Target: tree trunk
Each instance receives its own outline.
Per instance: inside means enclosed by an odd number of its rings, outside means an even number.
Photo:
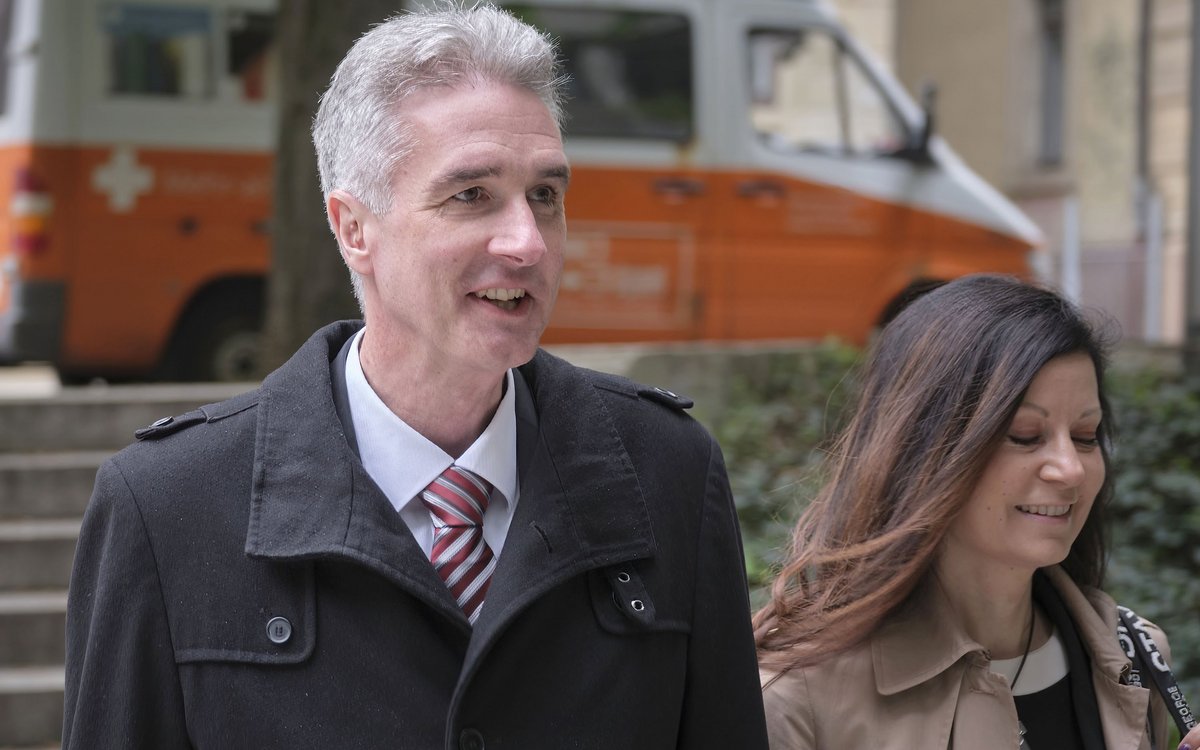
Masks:
[[[352,2],[331,2],[327,0],[282,0],[277,18],[280,49],[279,115],[274,173],[274,204],[271,228],[272,264],[268,279],[263,360],[263,374],[277,367],[317,328],[332,321],[360,316],[353,297],[349,277],[326,219],[311,139],[311,125],[320,97],[338,63],[355,40],[372,26],[395,13],[401,4],[395,0],[356,0]]]

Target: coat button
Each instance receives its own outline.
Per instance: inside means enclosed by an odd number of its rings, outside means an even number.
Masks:
[[[460,750],[484,750],[485,746],[484,740],[482,734],[477,730],[468,728],[463,730],[460,734]]]
[[[292,634],[292,626],[289,620],[283,617],[273,617],[267,624],[267,634],[270,641],[276,644],[282,645],[288,641]]]

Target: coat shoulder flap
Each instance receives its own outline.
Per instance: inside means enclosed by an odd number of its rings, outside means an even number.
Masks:
[[[140,441],[161,439],[195,425],[217,421],[254,407],[259,402],[259,391],[251,391],[221,402],[206,405],[180,415],[163,417],[150,424],[135,431],[135,438]]]
[[[634,398],[644,399],[676,411],[688,410],[694,406],[694,401],[688,397],[677,394],[665,388],[640,384],[627,378],[611,374],[584,370],[592,383],[596,388]]]

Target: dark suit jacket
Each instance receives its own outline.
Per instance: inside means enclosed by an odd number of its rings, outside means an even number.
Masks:
[[[103,465],[84,521],[70,590],[64,748],[75,748],[712,748],[752,750],[766,744],[737,522],[719,447],[670,394],[580,369],[540,352],[518,377],[518,453],[521,497],[482,612],[472,630],[394,509],[362,468],[336,408],[329,364],[358,324],[340,323],[321,330],[257,390],[139,432],[142,439]]]

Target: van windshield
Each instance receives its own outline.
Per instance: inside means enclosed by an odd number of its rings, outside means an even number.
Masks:
[[[693,131],[692,44],[688,19],[683,15],[660,12],[642,12],[587,8],[553,8],[508,3],[507,10],[558,39],[568,81],[565,126],[566,135],[617,138],[646,138],[682,142],[691,139]]]
[[[749,31],[749,72],[752,96],[751,123],[758,137],[772,149],[782,151],[811,151],[844,155],[872,156],[893,154],[903,150],[908,141],[907,131],[881,91],[855,58],[831,35],[820,29],[757,29]]]

